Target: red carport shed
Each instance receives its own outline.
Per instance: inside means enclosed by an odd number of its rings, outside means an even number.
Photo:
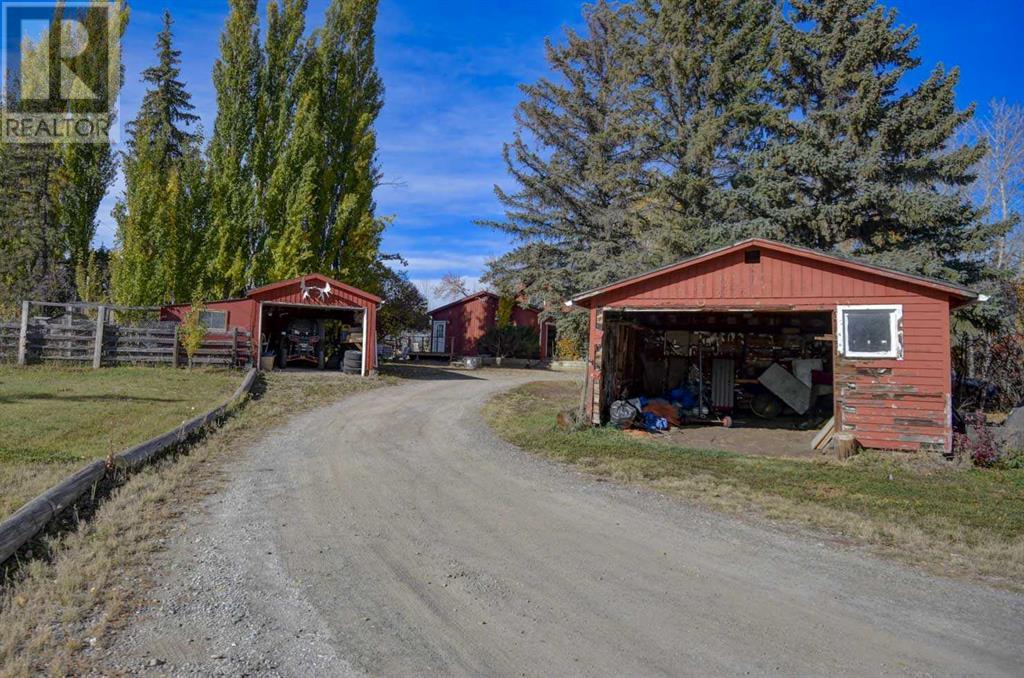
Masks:
[[[765,376],[770,367],[784,381],[810,392],[834,418],[834,430],[851,434],[865,448],[952,450],[950,310],[985,299],[966,287],[768,240],[751,239],[580,294],[566,304],[587,308],[590,314],[586,408],[592,423],[606,422],[611,401],[665,391],[690,378],[710,386],[713,407],[725,410],[744,406],[744,388],[754,409],[766,407],[765,384],[777,385]],[[805,388],[797,382],[802,367]]]
[[[254,343],[253,361],[257,363],[260,346],[275,346],[275,340],[291,321],[298,320],[334,321],[352,329],[352,342],[363,349],[361,372],[364,376],[376,369],[376,319],[382,298],[321,274],[312,274],[266,285],[249,291],[244,297],[207,302],[203,320],[211,333],[229,333],[236,328],[261,339]],[[191,305],[164,306],[161,313],[161,320],[181,321]]]

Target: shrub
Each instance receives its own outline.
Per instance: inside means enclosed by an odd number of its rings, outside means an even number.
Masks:
[[[1012,470],[1024,470],[1024,450],[1008,450],[1003,453],[996,465],[1000,468]]]
[[[969,458],[975,466],[984,467],[991,467],[997,464],[1000,459],[999,448],[986,422],[984,414],[980,412],[964,415],[967,434],[954,433],[953,450],[955,456],[965,459]]]
[[[586,355],[589,332],[589,314],[580,310],[575,310],[557,317],[556,321],[557,335],[556,354],[558,358],[567,360],[578,359]]]
[[[555,357],[560,360],[579,360],[581,356],[576,340],[570,337],[559,337],[556,342],[555,353]]]
[[[183,320],[179,328],[179,340],[187,355],[189,368],[192,368],[193,357],[201,347],[207,332],[206,328],[201,321],[202,314],[205,310],[205,305],[198,301],[193,303],[191,309],[185,313]]]
[[[502,358],[518,358],[535,359],[539,358],[539,333],[535,328],[524,326],[516,326],[511,325],[503,327],[494,327],[490,329],[480,338],[478,346],[481,352]]]

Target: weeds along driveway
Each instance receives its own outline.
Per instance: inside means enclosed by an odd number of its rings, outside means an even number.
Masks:
[[[480,406],[492,394],[538,377],[538,372],[482,371],[437,378],[437,372],[421,371],[407,384],[358,396],[298,417],[250,449],[233,471],[234,480],[180,531],[162,559],[155,604],[112,646],[107,668],[175,673],[220,671],[311,675],[692,675],[1017,675],[1023,661],[1024,599],[1013,594],[927,575],[778,529],[725,517],[647,492],[593,480],[534,458],[498,441],[481,422]]]

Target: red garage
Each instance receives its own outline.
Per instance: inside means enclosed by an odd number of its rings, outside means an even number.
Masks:
[[[593,423],[607,422],[612,401],[650,394],[699,392],[694,417],[706,420],[738,411],[752,412],[751,421],[802,423],[817,408],[821,420],[867,447],[889,449],[933,449],[949,452],[952,440],[951,413],[950,310],[985,299],[962,286],[768,240],[751,239],[581,294],[567,303],[590,310],[590,327],[587,411]]]
[[[202,321],[213,335],[228,334],[237,329],[259,339],[258,345],[254,342],[252,360],[257,360],[258,352],[275,354],[275,364],[281,367],[303,365],[322,368],[332,358],[326,347],[335,346],[340,351],[347,348],[361,351],[359,371],[365,376],[376,368],[376,318],[381,301],[379,297],[321,274],[312,274],[251,289],[244,297],[207,302]],[[181,321],[191,305],[173,305],[162,308],[161,320]]]

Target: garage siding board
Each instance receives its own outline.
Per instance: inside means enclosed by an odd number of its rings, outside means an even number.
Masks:
[[[835,366],[836,430],[853,433],[862,446],[910,450],[926,448],[950,451],[952,443],[951,407],[950,306],[970,300],[970,294],[877,271],[859,269],[825,255],[808,256],[778,243],[762,241],[726,250],[719,254],[584,298],[591,311],[590,368],[594,398],[590,402],[592,420],[600,421],[602,402],[601,387],[599,309],[655,310],[660,309],[713,310],[835,311],[838,305],[902,305],[903,359],[876,360],[837,358]],[[760,263],[745,263],[745,250],[760,249]]]

